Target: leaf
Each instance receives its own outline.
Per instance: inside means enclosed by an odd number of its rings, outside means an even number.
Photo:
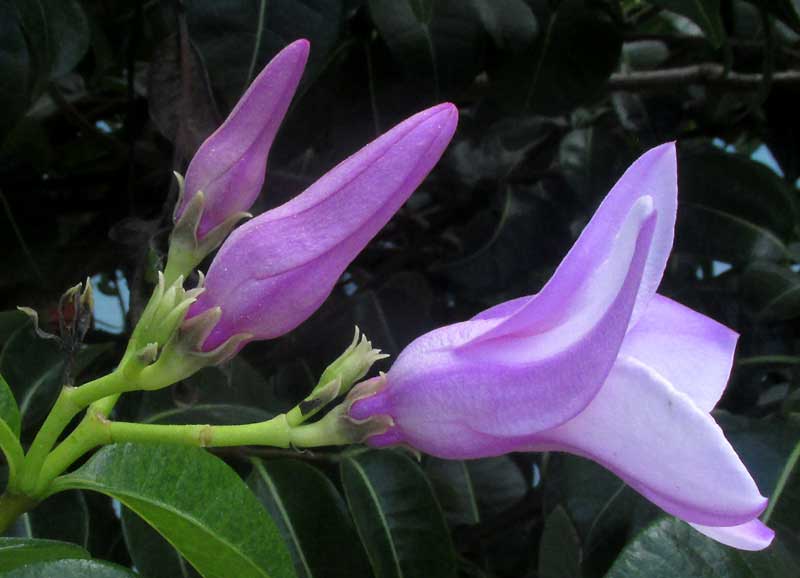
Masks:
[[[432,458],[427,461],[425,470],[430,479],[449,522],[453,524],[478,524],[511,508],[523,498],[527,491],[527,483],[519,468],[507,455],[498,457],[467,461],[455,460],[444,460]]]
[[[195,578],[199,575],[181,555],[154,529],[138,516],[123,506],[121,516],[121,521],[125,543],[134,566],[147,578]]]
[[[747,268],[741,278],[742,291],[746,300],[750,302],[757,319],[765,321],[784,321],[800,316],[800,275],[789,269],[767,262],[755,262]]]
[[[370,560],[376,578],[427,578],[454,577],[456,573],[455,555],[443,516],[429,483],[418,466],[406,456],[389,451],[371,451],[342,459],[341,474],[346,497],[357,528]]]
[[[200,449],[169,445],[118,444],[103,448],[78,470],[55,480],[54,491],[73,488],[98,491],[116,499],[139,515],[155,528],[206,578],[294,577],[290,555],[274,523],[242,481],[223,461]]]
[[[37,98],[48,82],[69,72],[76,66],[88,49],[90,36],[88,22],[81,6],[76,0],[15,0],[28,43],[28,47],[36,70],[36,76],[30,89],[32,98]]]
[[[5,578],[85,578],[137,578],[138,575],[120,566],[107,562],[95,560],[77,560],[73,559],[38,563],[18,568],[4,575]]]
[[[367,560],[343,500],[329,479],[313,467],[297,460],[263,461],[257,459],[247,483],[278,525],[293,555],[297,574],[300,578],[366,576],[370,573]]]
[[[71,491],[53,495],[39,504],[32,510],[21,515],[9,531],[9,535],[24,538],[32,538],[56,540],[78,544],[88,549],[89,533],[89,512],[82,492],[76,491]]]
[[[393,55],[423,93],[436,100],[449,90],[469,84],[480,70],[482,61],[482,32],[479,14],[473,3],[456,0],[369,0],[369,7],[373,22]]]
[[[538,574],[539,578],[575,578],[580,576],[581,551],[580,540],[573,524],[565,510],[561,507],[556,507],[546,519],[539,547]]]
[[[14,434],[18,438],[20,434],[20,415],[18,407],[12,391],[2,375],[0,375],[0,417]]]
[[[530,7],[522,0],[475,0],[481,22],[497,47],[502,50],[514,53],[521,51],[532,43],[536,38],[539,32],[538,23]]]
[[[710,44],[715,48],[719,48],[725,40],[725,30],[720,11],[720,0],[651,0],[651,3],[686,17],[690,19],[702,29]]]
[[[310,40],[312,48],[305,76],[306,84],[315,78],[325,64],[339,37],[343,12],[341,0],[306,0],[299,2],[292,0],[195,0],[187,5],[187,21],[192,41],[196,44],[208,68],[212,85],[224,104],[230,109],[255,76],[277,52],[296,39],[303,38]]]
[[[765,524],[770,525],[783,540],[792,544],[792,551],[797,553],[797,549],[800,545],[800,441],[786,461],[771,495],[769,505],[762,518]]]
[[[232,425],[261,422],[272,418],[276,414],[254,407],[229,404],[197,404],[199,405],[178,408],[151,415],[144,422],[149,423],[174,424],[183,424],[206,423],[212,425]]]
[[[28,101],[28,91],[19,87],[26,87],[30,84],[31,68],[30,55],[26,41],[24,31],[17,11],[12,3],[2,2],[0,6],[0,37],[3,41],[0,45],[0,75],[3,79],[0,90],[0,142],[4,141],[6,131],[16,123],[27,107]],[[7,316],[6,311],[0,315]]]
[[[800,6],[796,0],[750,0],[757,5],[763,5],[766,9],[774,14],[791,27],[796,32],[800,32]]]
[[[90,558],[89,553],[79,546],[69,543],[50,540],[42,540],[12,537],[0,537],[0,572],[11,570],[20,566],[36,562],[69,558]]]
[[[785,183],[768,168],[745,157],[705,147],[694,146],[690,143],[680,148],[678,168],[680,199],[676,237],[677,250],[733,263],[757,259],[774,260],[788,257],[785,241],[791,237],[796,217],[796,210],[791,194]]]
[[[792,561],[785,550],[778,543],[760,552],[746,552],[725,546],[699,534],[687,524],[674,518],[665,518],[654,523],[639,534],[622,552],[605,578],[631,578],[645,576],[649,578],[673,578],[677,576],[702,576],[706,578],[784,578],[797,575],[800,570]]]
[[[22,429],[26,430],[38,423],[50,408],[62,386],[66,360],[65,356],[52,341],[38,338],[29,325],[18,329],[7,342],[0,353],[0,371],[7,380],[18,402],[22,421]],[[102,354],[110,350],[113,344],[90,344],[83,347],[76,357],[73,377],[77,376]]]
[[[618,8],[612,3],[587,0],[565,0],[556,4],[539,0],[529,3],[541,29],[536,41],[513,58],[503,59],[497,73],[502,88],[501,99],[511,107],[547,115],[555,115],[568,111],[600,94],[608,78],[617,66],[622,44],[622,40],[618,24],[619,17]]]
[[[20,311],[15,309],[16,310],[0,311],[0,347],[20,328],[29,322],[28,316]]]

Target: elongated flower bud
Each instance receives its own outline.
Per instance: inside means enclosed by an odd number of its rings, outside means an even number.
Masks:
[[[253,219],[237,229],[223,244],[207,272],[204,292],[190,310],[189,319],[219,307],[220,317],[203,344],[203,351],[212,350],[238,334],[248,334],[250,339],[269,339],[288,332],[310,316],[327,297],[345,268],[403,204],[441,157],[455,131],[458,116],[456,107],[449,103],[436,106],[410,117],[341,163],[292,200]]]
[[[308,40],[298,40],[285,48],[275,56],[255,79],[220,127],[204,141],[191,161],[184,180],[179,177],[181,192],[174,214],[176,225],[171,241],[167,282],[171,283],[178,275],[185,275],[206,255],[216,248],[235,225],[244,217],[258,196],[264,183],[269,150],[301,78],[309,50]]]
[[[372,446],[403,444],[444,458],[475,458],[515,451],[565,451],[588,457],[606,466],[651,501],[715,539],[738,548],[754,550],[768,546],[774,533],[756,518],[767,504],[750,475],[709,413],[724,391],[732,363],[737,334],[712,320],[656,294],[671,246],[677,205],[677,170],[674,144],[654,148],[634,163],[610,192],[555,273],[539,293],[500,304],[464,322],[434,330],[411,343],[400,355],[385,377],[355,386],[344,404],[350,423],[342,426],[342,432],[376,432],[367,439]]]

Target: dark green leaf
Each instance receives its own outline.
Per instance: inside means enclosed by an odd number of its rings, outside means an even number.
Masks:
[[[0,417],[9,427],[18,438],[20,434],[20,416],[19,409],[12,391],[2,375],[0,375]]]
[[[22,326],[29,322],[29,316],[18,310],[0,311],[0,347]]]
[[[690,19],[702,29],[710,43],[717,48],[721,46],[725,39],[725,31],[720,10],[720,0],[650,0],[653,4],[682,15]]]
[[[136,514],[123,507],[121,517],[125,542],[128,552],[135,567],[147,578],[195,578],[199,575],[183,557],[155,530]]]
[[[742,290],[757,318],[767,321],[782,320],[788,320],[800,316],[800,275],[787,268],[767,262],[761,262],[750,265],[741,277]]]
[[[7,578],[135,578],[140,576],[118,565],[107,562],[95,560],[60,560],[56,561],[38,563],[16,569],[3,576]]]
[[[71,488],[94,490],[111,496],[138,514],[154,527],[206,578],[293,577],[294,573],[290,555],[274,523],[242,481],[223,461],[200,449],[175,446],[122,444],[108,446],[96,453],[83,467],[55,481],[56,491]]]
[[[517,52],[529,46],[536,38],[539,32],[538,24],[530,7],[522,0],[475,0],[482,24],[498,48],[505,51]]]
[[[89,558],[89,553],[79,546],[64,542],[12,537],[0,537],[0,571],[7,571],[24,565],[42,561],[55,560],[66,558]]]
[[[800,32],[800,4],[795,0],[750,0],[757,5],[762,5],[768,10],[794,29],[795,31]]]
[[[254,407],[240,405],[218,404],[202,404],[198,405],[174,409],[151,415],[144,421],[148,423],[175,424],[183,424],[206,423],[212,425],[231,425],[261,422],[272,418],[276,414]]]
[[[565,510],[559,506],[554,509],[548,517],[545,523],[539,547],[538,574],[540,578],[576,578],[580,576],[581,551],[580,540],[573,524]]]
[[[792,550],[797,554],[800,543],[800,443],[798,443],[786,461],[770,498],[769,505],[763,516],[763,522],[771,526],[784,541],[793,545]]]
[[[482,31],[478,11],[473,3],[456,0],[370,0],[369,5],[373,21],[394,56],[414,79],[415,84],[437,101],[446,90],[468,84],[480,70],[482,49]]]
[[[9,535],[24,538],[36,538],[62,541],[78,544],[88,549],[89,529],[89,517],[87,505],[82,492],[76,491],[58,493],[46,499],[32,510],[20,516],[10,530]]]
[[[682,147],[678,165],[680,200],[676,241],[677,250],[735,263],[757,259],[772,260],[786,258],[788,254],[785,243],[793,232],[796,212],[791,193],[784,182],[766,167],[744,157],[712,149]]]
[[[540,1],[532,3],[540,30],[536,43],[512,58],[504,59],[499,74],[503,89],[503,99],[513,107],[542,114],[559,114],[595,97],[602,91],[606,81],[617,65],[622,44],[622,38],[617,24],[618,10],[613,3],[584,0],[566,0],[557,4]]]
[[[455,555],[443,516],[429,483],[418,466],[406,456],[389,451],[371,451],[342,459],[341,474],[346,496],[361,539],[366,549],[376,578],[423,578],[454,577],[456,573]]]
[[[312,50],[306,72],[306,82],[314,78],[326,62],[339,37],[343,9],[341,0],[306,0],[299,2],[292,0],[196,0],[188,4],[187,19],[192,40],[196,43],[209,69],[212,84],[228,108],[232,107],[249,83],[278,51],[299,37],[311,40]]]
[[[256,460],[248,483],[253,491],[275,520],[292,552],[299,578],[369,576],[368,562],[341,496],[328,478],[313,467],[297,460],[265,461]]]
[[[28,96],[26,88],[30,83],[31,67],[30,56],[23,29],[18,13],[13,4],[9,2],[1,2],[0,7],[0,37],[3,41],[0,45],[0,75],[3,79],[0,90],[0,142],[4,139],[6,131],[14,125],[26,108],[28,103]],[[3,311],[3,318],[9,314]]]
[[[527,483],[519,468],[507,455],[493,458],[466,461],[454,460],[444,460],[432,458],[427,461],[426,470],[449,522],[453,524],[477,524],[510,509],[524,497],[527,491]]]
[[[651,578],[673,578],[677,576],[701,576],[705,578],[784,578],[797,575],[800,570],[792,561],[785,549],[776,544],[761,552],[746,552],[725,546],[699,534],[687,524],[674,518],[665,518],[656,522],[644,530],[625,548],[605,578],[637,578],[644,576]]]

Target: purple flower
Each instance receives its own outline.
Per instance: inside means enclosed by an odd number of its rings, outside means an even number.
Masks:
[[[175,210],[175,221],[182,216],[192,198],[201,190],[205,198],[202,215],[197,228],[197,238],[201,239],[214,229],[248,210],[259,195],[264,181],[269,150],[298,85],[308,56],[309,44],[307,40],[298,40],[288,46],[275,56],[255,79],[221,126],[203,142],[191,161],[186,173],[182,196]]]
[[[743,549],[762,549],[770,543],[774,533],[757,519],[767,502],[709,412],[722,395],[730,372],[737,334],[714,321],[655,293],[672,245],[677,199],[676,147],[667,143],[648,152],[635,162],[612,189],[550,280],[538,294],[505,302],[463,322],[437,329],[416,339],[402,352],[386,376],[357,386],[350,394],[350,417],[355,420],[392,419],[389,429],[367,439],[375,447],[402,443],[443,458],[475,458],[515,451],[566,451],[598,461],[664,510],[693,524],[698,530],[722,542]]]
[[[458,115],[455,105],[445,103],[419,113],[407,119],[341,163],[292,200],[251,220],[234,231],[224,243],[210,266],[205,282],[205,289],[187,315],[188,324],[197,316],[216,312],[219,319],[203,342],[202,350],[211,351],[235,336],[242,341],[273,338],[288,332],[310,316],[323,302],[346,267],[401,206],[439,160],[455,131]]]

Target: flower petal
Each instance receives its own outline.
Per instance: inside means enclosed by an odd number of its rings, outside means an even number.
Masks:
[[[596,398],[577,417],[550,431],[540,433],[526,449],[535,451],[550,450],[567,451],[593,459],[614,472],[635,489],[668,512],[689,522],[711,525],[733,526],[751,521],[767,506],[755,483],[711,416],[695,406],[689,397],[674,388],[659,374],[631,358],[620,358]]]
[[[622,344],[621,354],[634,358],[656,371],[678,390],[688,395],[699,409],[710,412],[719,400],[728,382],[738,335],[733,331],[710,318],[660,295],[655,295],[640,319],[629,331]]]
[[[446,103],[417,114],[398,125],[338,165],[292,200],[247,222],[232,233],[214,259],[206,277],[206,289],[190,312],[190,317],[219,304],[222,308],[222,317],[203,346],[206,350],[214,348],[235,333],[248,332],[258,339],[272,338],[291,330],[315,311],[328,295],[344,269],[402,205],[440,158],[455,131],[459,113],[454,105]]]
[[[411,444],[423,451],[444,457],[475,457],[504,453],[514,439],[554,427],[576,415],[592,400],[614,362],[625,332],[651,244],[656,218],[652,204],[646,196],[632,207],[606,258],[580,286],[564,299],[575,305],[572,311],[579,314],[567,317],[554,327],[523,326],[518,334],[499,331],[511,326],[518,316],[528,314],[536,298],[529,298],[508,317],[477,319],[441,328],[418,338],[403,351],[387,375],[389,386],[377,394],[374,403],[385,403],[399,428],[405,432]],[[475,445],[471,454],[463,454],[467,432],[474,432]],[[442,440],[442,431],[460,431],[459,435],[448,435]]]
[[[757,519],[755,519],[736,526],[706,526],[695,524],[691,524],[696,530],[713,539],[726,545],[743,550],[754,551],[762,550],[769,546],[775,537],[775,532]]]
[[[299,39],[280,51],[254,80],[224,122],[199,148],[187,169],[184,188],[185,192],[180,204],[176,209],[176,218],[180,216],[190,199],[199,191],[203,191],[207,202],[198,230],[199,238],[234,214],[249,210],[263,186],[269,150],[301,78],[309,51],[309,41]]]

